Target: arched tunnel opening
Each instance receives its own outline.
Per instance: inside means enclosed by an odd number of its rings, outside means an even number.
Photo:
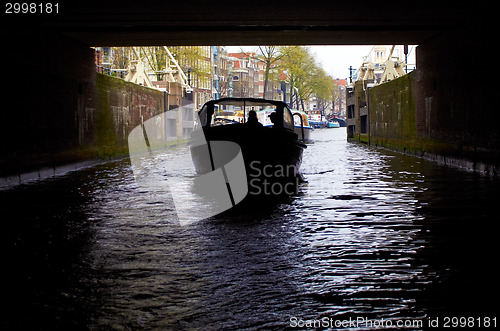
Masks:
[[[492,30],[486,23],[490,7],[480,4],[441,5],[429,2],[383,6],[363,0],[357,4],[289,1],[281,4],[259,1],[237,6],[230,1],[140,4],[132,2],[103,1],[79,3],[7,4],[2,13],[2,70],[4,81],[1,115],[0,199],[3,216],[4,280],[0,288],[8,307],[0,324],[13,329],[224,329],[351,328],[356,329],[496,326],[498,316],[490,298],[494,291],[496,197],[499,187],[497,172],[499,161],[498,113],[491,103],[495,83],[478,62],[478,54],[490,49]],[[297,190],[283,200],[265,199],[237,208],[233,195],[227,210],[204,197],[231,186],[239,154],[238,145],[219,143],[220,150],[209,150],[210,161],[230,149],[224,165],[213,170],[220,182],[194,174],[189,147],[178,142],[189,138],[196,113],[208,100],[237,96],[246,122],[252,108],[240,103],[263,97],[331,119],[344,120],[346,127],[311,129],[311,141],[305,143]],[[304,97],[289,77],[306,67],[305,78],[329,76],[328,81],[344,99],[328,101]],[[309,66],[270,67],[266,81],[265,52],[274,46],[277,58],[295,50]],[[265,165],[252,180],[283,176],[290,169]],[[231,117],[237,112],[222,105],[217,110],[221,122],[240,122]],[[140,158],[129,157],[130,135],[139,138]],[[144,58],[159,58],[160,67],[148,70]],[[398,57],[391,62],[398,78],[386,70],[390,52]],[[159,140],[169,143],[161,154],[151,150]],[[276,102],[276,109],[285,119],[286,107]],[[163,125],[158,137],[151,133],[158,122]],[[268,145],[257,139],[253,141],[262,150]],[[267,186],[271,190],[285,186],[280,182]],[[336,56],[350,53],[346,62]]]
[[[109,121],[100,124],[100,128],[90,128],[88,121],[95,121],[97,109],[107,107],[96,96],[95,60],[102,61],[92,47],[162,46],[267,45],[420,45],[414,52],[419,68],[397,86],[386,86],[387,91],[375,93],[383,88],[372,89],[373,100],[371,105],[366,89],[374,83],[365,80],[357,90],[364,93],[351,93],[350,109],[345,113],[352,117],[347,136],[373,145],[391,148],[448,164],[453,164],[482,173],[496,174],[499,159],[497,131],[494,127],[499,115],[486,103],[485,88],[472,89],[461,82],[483,82],[485,77],[480,70],[474,70],[471,61],[487,42],[489,26],[484,23],[485,6],[448,6],[424,3],[414,6],[408,3],[390,9],[363,2],[354,8],[346,4],[328,5],[314,2],[305,10],[302,3],[292,1],[278,8],[271,4],[258,2],[244,10],[228,4],[213,6],[207,3],[164,5],[158,3],[140,8],[134,5],[120,6],[111,1],[95,3],[84,3],[33,7],[18,5],[4,8],[2,31],[7,48],[2,54],[8,84],[5,109],[17,109],[5,113],[2,130],[5,136],[1,169],[2,177],[16,176],[87,159],[113,156],[120,148],[109,141],[118,139],[104,129],[110,125]],[[358,69],[360,59],[352,59],[353,69]],[[334,78],[348,79],[348,75],[343,73]],[[213,97],[211,93],[204,100]]]

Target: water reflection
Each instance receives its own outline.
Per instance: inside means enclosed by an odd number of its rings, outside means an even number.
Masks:
[[[490,297],[496,286],[493,279],[494,255],[493,225],[496,218],[496,197],[499,187],[498,181],[345,141],[345,130],[314,130],[314,142],[305,152],[302,168],[307,180],[297,196],[272,208],[248,210],[243,214],[228,213],[185,226],[179,226],[169,194],[135,182],[130,166],[125,160],[69,174],[64,177],[0,192],[3,215],[11,215],[4,222],[2,245],[7,276],[0,289],[9,304],[1,324],[12,328],[57,329],[140,329],[144,328],[189,329],[285,328],[293,316],[304,320],[325,317],[340,319],[363,317],[370,318],[426,318],[439,315],[493,315]]]

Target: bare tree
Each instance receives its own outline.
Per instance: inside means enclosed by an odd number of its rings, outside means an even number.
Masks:
[[[267,86],[269,81],[270,75],[270,71],[272,67],[276,67],[276,63],[284,56],[280,52],[278,46],[258,46],[262,56],[262,59],[259,58],[257,59],[265,64],[264,77],[264,85],[263,98],[266,98]]]

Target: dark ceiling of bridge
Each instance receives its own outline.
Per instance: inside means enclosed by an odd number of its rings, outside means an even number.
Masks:
[[[474,3],[428,1],[420,2],[340,1],[229,1],[225,0],[201,1],[104,1],[59,2],[58,13],[32,14],[3,14],[2,30],[22,33],[45,32],[62,34],[92,46],[173,45],[223,45],[310,44],[419,44],[434,35],[470,20],[477,19],[483,8]]]

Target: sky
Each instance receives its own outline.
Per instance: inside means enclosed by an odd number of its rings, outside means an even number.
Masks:
[[[349,78],[349,66],[351,66],[357,70],[362,63],[364,56],[368,55],[374,46],[372,45],[359,45],[357,46],[308,46],[318,62],[328,74],[334,78],[344,79]],[[226,47],[229,53],[234,52],[239,52],[242,47],[245,51],[258,50],[256,46],[232,46],[230,47]],[[408,63],[413,64],[415,63],[415,46],[410,44],[409,48]],[[390,45],[387,45],[387,50],[390,51]],[[402,50],[400,55],[404,57]]]

